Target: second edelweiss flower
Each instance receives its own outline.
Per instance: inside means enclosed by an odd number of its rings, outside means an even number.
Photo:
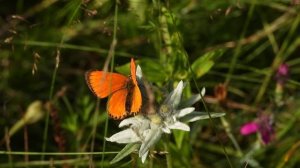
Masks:
[[[182,81],[180,81],[176,88],[170,93],[162,104],[159,109],[159,114],[163,120],[162,129],[165,133],[171,133],[170,129],[177,129],[185,131],[190,131],[190,129],[188,125],[184,123],[179,120],[181,118],[186,117],[185,120],[187,122],[195,121],[201,119],[196,115],[200,113],[198,112],[194,112],[195,108],[193,107],[188,107],[190,106],[201,99],[200,95],[193,96],[184,103],[181,103],[182,92],[184,88],[184,85]],[[201,93],[203,97],[205,92],[204,88]]]

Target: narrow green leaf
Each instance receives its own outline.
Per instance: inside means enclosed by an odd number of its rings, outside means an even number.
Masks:
[[[137,60],[135,64],[140,65],[141,69],[142,69],[143,75],[148,81],[153,82],[162,82],[167,80],[168,78],[167,72],[168,70],[168,66],[161,64],[160,64],[158,60],[152,59],[139,59],[141,60]],[[121,66],[116,67],[116,71],[117,71],[123,74],[130,74],[130,63],[128,63]]]
[[[129,3],[130,9],[129,11],[137,15],[139,18],[142,24],[144,22],[145,18],[145,11],[146,11],[148,6],[147,1],[137,0],[130,0],[128,1]]]
[[[179,130],[172,130],[173,134],[174,134],[174,138],[176,143],[177,148],[179,149],[183,146],[182,145],[184,139],[184,135],[185,136],[187,132]]]
[[[110,164],[112,164],[116,163],[121,160],[125,157],[132,153],[133,151],[137,150],[140,145],[141,144],[134,143],[130,143],[132,144],[127,144],[114,158],[111,162],[110,160]]]
[[[200,57],[196,60],[194,62],[191,67],[196,76],[196,78],[198,78],[202,76],[208,72],[212,67],[214,64],[215,59],[219,57],[224,53],[223,50],[214,50],[216,51],[211,51],[206,53]]]

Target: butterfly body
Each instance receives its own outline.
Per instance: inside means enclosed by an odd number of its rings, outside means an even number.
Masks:
[[[117,119],[121,119],[131,114],[137,114],[140,110],[142,103],[142,99],[141,92],[139,88],[136,76],[136,66],[133,59],[131,61],[131,74],[129,77],[116,73],[107,72],[103,71],[88,71],[86,74],[86,80],[90,89],[98,98],[102,98],[109,97],[109,100],[107,104],[107,109],[108,113],[112,118]]]

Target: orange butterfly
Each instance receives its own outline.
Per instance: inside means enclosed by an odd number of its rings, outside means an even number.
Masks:
[[[107,72],[103,71],[88,71],[85,75],[86,80],[88,85],[90,89],[97,97],[102,98],[109,97],[107,96],[111,95],[109,101],[108,99],[107,108],[108,112],[111,117],[115,119],[122,119],[129,114],[137,114],[140,110],[142,103],[142,97],[140,89],[138,85],[136,74],[136,67],[133,57],[131,60],[131,75],[128,77],[120,74]]]

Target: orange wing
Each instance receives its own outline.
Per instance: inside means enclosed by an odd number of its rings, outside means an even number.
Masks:
[[[128,90],[126,89],[122,89],[113,93],[108,102],[107,106],[109,115],[113,118],[116,119],[122,119],[127,116],[126,109],[126,101],[128,93]]]
[[[117,91],[126,87],[127,81],[127,77],[124,76],[116,73],[113,73],[101,71],[88,71],[85,75],[86,80],[88,85],[90,89],[97,97],[102,98],[106,97],[112,93],[116,92]]]
[[[136,76],[136,67],[133,57],[131,60],[131,78],[133,82],[134,85],[132,94],[131,107],[130,113],[134,113],[134,114],[139,112],[142,104],[142,99],[141,92],[139,88]]]
[[[131,70],[131,78],[134,84],[134,85],[138,85],[136,75],[136,66],[133,58],[131,58],[131,66],[130,64]]]
[[[130,113],[131,113],[135,114],[139,112],[142,104],[142,98],[140,90],[138,86],[134,86],[133,91],[131,104]]]

